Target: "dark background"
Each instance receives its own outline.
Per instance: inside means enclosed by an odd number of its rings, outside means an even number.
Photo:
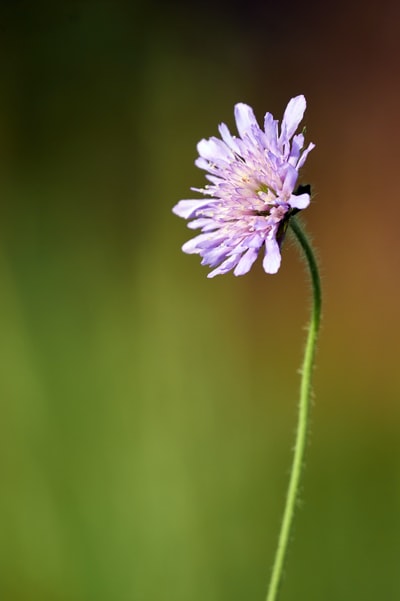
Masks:
[[[209,281],[197,258],[182,255],[180,246],[191,234],[170,210],[179,199],[190,197],[189,187],[203,184],[203,174],[193,166],[198,139],[214,135],[221,120],[234,129],[233,106],[238,100],[252,104],[260,121],[267,110],[280,119],[289,98],[303,92],[307,99],[307,140],[317,143],[301,176],[314,187],[313,203],[303,215],[320,257],[324,289],[324,317],[315,378],[315,404],[304,488],[282,594],[284,601],[394,600],[400,599],[399,298],[399,132],[400,74],[399,3],[389,2],[199,2],[3,2],[0,9],[0,400],[0,597],[6,601],[236,601],[264,599],[278,532],[293,444],[300,363],[310,299],[303,267],[290,243],[285,246],[280,274],[266,277],[259,264],[244,279],[229,275]]]

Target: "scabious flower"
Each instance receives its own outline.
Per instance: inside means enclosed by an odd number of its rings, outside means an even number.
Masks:
[[[182,200],[172,209],[175,214],[190,221],[187,227],[194,229],[200,228],[202,233],[185,243],[182,248],[183,252],[199,254],[202,258],[202,264],[214,268],[208,277],[226,273],[233,269],[235,275],[242,275],[248,272],[255,261],[261,248],[265,251],[263,266],[267,273],[276,273],[280,266],[281,258],[280,249],[291,213],[308,207],[311,196],[307,193],[294,194],[300,168],[315,145],[311,143],[304,149],[304,137],[302,133],[294,135],[304,114],[306,103],[304,96],[300,95],[290,100],[285,111],[280,129],[270,113],[266,113],[264,120],[264,130],[260,129],[251,106],[241,103],[235,105],[235,118],[239,137],[233,136],[225,124],[220,124],[219,131],[222,139],[215,137],[201,140],[197,146],[199,155],[194,164],[209,173],[205,176],[211,183],[202,188],[191,188],[207,197],[203,199]]]

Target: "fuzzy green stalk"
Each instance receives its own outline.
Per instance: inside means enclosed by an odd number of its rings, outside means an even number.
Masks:
[[[299,494],[300,483],[304,465],[304,458],[307,440],[308,426],[311,398],[311,380],[317,339],[320,322],[321,310],[321,288],[317,262],[309,241],[302,227],[294,216],[290,220],[290,225],[293,233],[304,254],[310,275],[313,297],[313,302],[301,373],[301,380],[297,430],[291,471],[283,517],[266,601],[276,601],[279,592],[288,545],[290,539],[295,509]]]

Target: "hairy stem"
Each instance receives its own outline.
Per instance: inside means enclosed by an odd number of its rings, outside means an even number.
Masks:
[[[317,339],[320,322],[321,310],[321,288],[317,262],[309,241],[303,229],[295,217],[291,217],[290,224],[293,233],[304,254],[310,275],[313,296],[313,300],[310,324],[309,325],[301,373],[301,379],[298,420],[293,460],[282,522],[266,601],[276,601],[279,592],[288,545],[290,539],[295,509],[298,498],[300,484],[304,463],[304,458],[307,440],[311,393],[311,380]]]

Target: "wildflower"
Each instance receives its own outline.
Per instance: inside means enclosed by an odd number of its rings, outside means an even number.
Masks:
[[[219,131],[222,139],[215,137],[201,140],[197,146],[199,156],[195,162],[196,166],[208,172],[206,176],[210,183],[203,188],[191,188],[206,197],[202,199],[182,200],[172,209],[175,214],[186,219],[194,219],[187,224],[190,229],[201,229],[201,233],[183,245],[182,250],[190,254],[199,254],[202,258],[202,264],[214,268],[208,277],[226,273],[233,269],[235,275],[243,275],[248,272],[255,261],[261,248],[264,247],[263,269],[268,273],[276,273],[280,267],[281,257],[280,250],[290,217],[294,212],[306,208],[310,202],[310,195],[306,192],[294,193],[300,169],[314,146],[311,142],[305,150],[303,133],[294,135],[304,114],[306,103],[304,96],[300,95],[290,100],[285,111],[280,129],[270,113],[265,114],[263,131],[259,126],[251,107],[242,103],[235,104],[235,118],[239,137],[233,136],[225,124],[220,124]]]

